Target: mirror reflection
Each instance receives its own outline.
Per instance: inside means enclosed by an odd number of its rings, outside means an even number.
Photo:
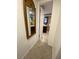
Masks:
[[[25,19],[25,23],[26,27],[25,25],[26,29],[27,38],[29,38],[35,34],[36,32],[36,13],[34,4],[32,0],[25,0],[24,3],[24,13]],[[27,2],[30,1],[29,3]]]

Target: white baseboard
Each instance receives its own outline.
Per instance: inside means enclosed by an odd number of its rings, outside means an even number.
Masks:
[[[24,59],[24,56],[26,56],[32,48],[37,42],[38,40],[39,42],[39,38],[37,41],[36,39],[36,42],[27,50],[26,51],[24,55],[23,55],[21,59]]]

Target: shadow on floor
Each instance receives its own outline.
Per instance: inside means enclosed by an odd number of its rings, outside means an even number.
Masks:
[[[35,45],[30,51],[24,58],[25,59],[52,59],[52,47],[48,46],[48,44],[40,41],[38,41]]]

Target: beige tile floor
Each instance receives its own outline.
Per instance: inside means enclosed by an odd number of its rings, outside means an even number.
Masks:
[[[52,48],[49,46],[48,45],[46,42],[38,41],[36,44],[30,51],[24,58],[25,59],[52,59]]]

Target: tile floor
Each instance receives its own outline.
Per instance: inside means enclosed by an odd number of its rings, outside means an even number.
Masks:
[[[36,44],[30,51],[24,58],[25,59],[52,59],[52,47],[48,46],[48,44],[46,42],[38,41]]]

